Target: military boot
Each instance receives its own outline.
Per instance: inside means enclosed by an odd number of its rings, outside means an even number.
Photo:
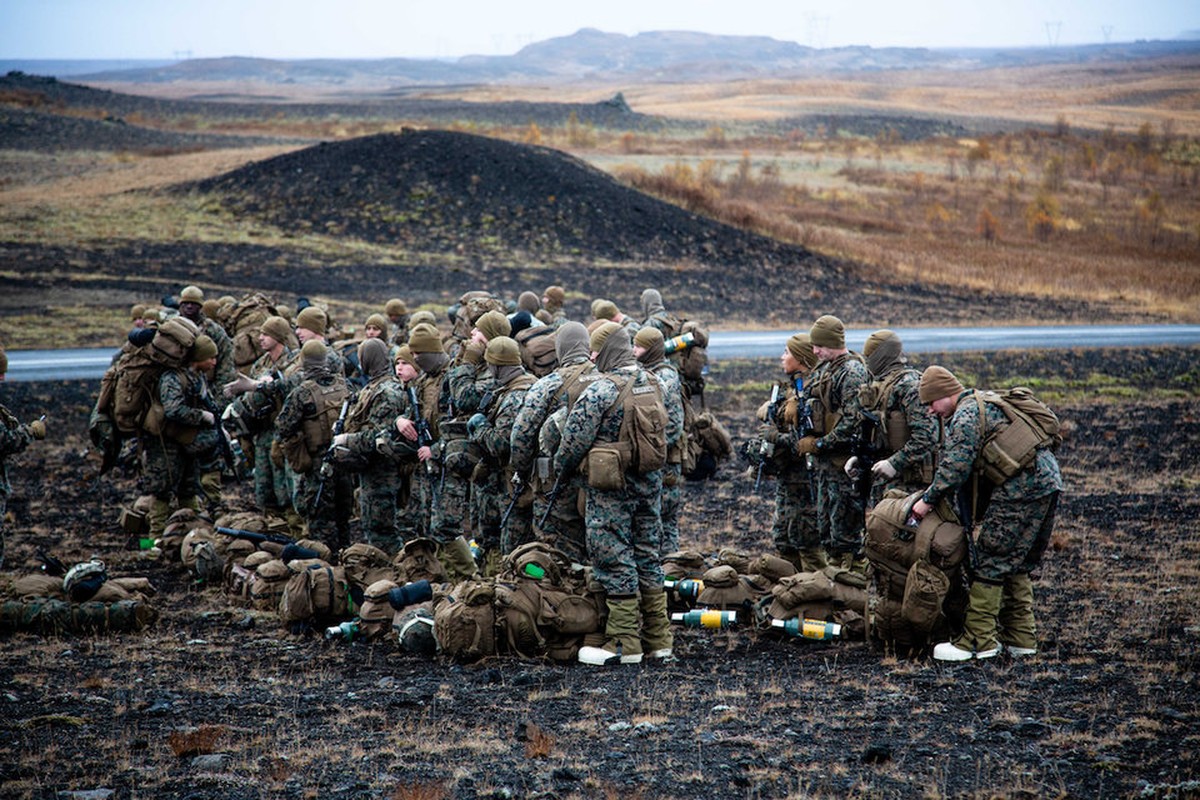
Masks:
[[[607,601],[608,617],[605,632],[607,639],[602,647],[586,646],[579,649],[578,658],[579,663],[592,665],[623,664],[634,664],[642,662],[643,654],[638,624],[639,608],[639,601],[637,597],[614,598],[610,596]]]
[[[991,658],[999,654],[1000,648],[996,636],[1003,589],[1003,585],[976,580],[970,587],[963,634],[954,642],[946,642],[936,645],[933,652],[933,659],[947,661],[960,661]]]
[[[641,591],[639,598],[639,608],[641,615],[641,644],[646,658],[661,660],[673,658],[673,635],[670,629],[666,592],[661,590]]]
[[[200,479],[201,490],[204,497],[205,504],[210,514],[216,514],[221,507],[222,498],[221,494],[222,484],[222,474],[220,469],[202,473]]]
[[[830,563],[823,548],[818,547],[800,550],[793,561],[799,572],[817,572],[822,570]]]
[[[441,545],[440,557],[451,581],[459,581],[475,577],[478,571],[469,543],[463,536],[459,536]]]
[[[306,532],[306,524],[304,518],[292,507],[288,507],[285,512],[285,516],[291,537],[295,539],[305,538]]]
[[[1036,655],[1037,647],[1036,627],[1033,610],[1033,602],[1034,598],[1032,581],[1028,573],[1020,573],[1005,577],[999,615],[999,639],[1004,650],[1014,657],[1022,657]]]
[[[147,515],[150,537],[157,539],[162,535],[172,511],[170,501],[155,498]]]

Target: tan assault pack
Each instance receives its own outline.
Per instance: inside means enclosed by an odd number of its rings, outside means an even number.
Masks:
[[[623,407],[622,420],[616,442],[595,444],[589,451],[585,462],[589,487],[617,492],[625,488],[625,471],[643,474],[662,469],[667,461],[666,425],[667,415],[661,396],[661,386],[653,373],[646,373],[648,381],[640,386],[635,386],[634,376],[606,375],[621,388],[610,410]]]
[[[523,365],[531,373],[539,378],[550,374],[558,365],[556,346],[556,335],[557,329],[547,325],[543,325],[535,328],[527,328],[521,331],[514,337],[518,344]]]
[[[297,473],[304,474],[313,470],[315,456],[332,442],[332,430],[349,391],[344,380],[336,380],[328,386],[323,386],[312,380],[301,386],[310,392],[316,411],[315,415],[303,419],[299,433],[279,442],[289,466]]]
[[[979,410],[981,439],[983,443],[975,468],[996,485],[1002,484],[1030,465],[1036,457],[1036,450],[1045,447],[1056,448],[1062,441],[1060,421],[1051,409],[1035,397],[1028,387],[1015,387],[1004,392],[978,391],[974,392]],[[985,402],[997,406],[1004,412],[1008,422],[989,431],[986,418]]]

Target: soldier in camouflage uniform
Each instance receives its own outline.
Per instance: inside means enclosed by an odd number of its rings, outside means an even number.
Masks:
[[[810,329],[810,341],[820,365],[805,390],[807,399],[812,401],[814,432],[799,439],[795,451],[801,456],[814,455],[813,475],[818,524],[822,539],[832,562],[841,566],[865,569],[866,561],[859,558],[864,530],[864,504],[843,468],[857,432],[858,395],[867,378],[866,368],[860,356],[845,349],[844,325],[838,318],[826,315],[819,318]]]
[[[669,421],[669,428],[676,431],[675,437],[668,440],[668,454],[667,463],[663,471],[663,485],[660,516],[662,524],[662,556],[677,551],[680,546],[679,517],[682,504],[682,483],[684,404],[683,389],[679,374],[674,364],[666,359],[664,348],[665,343],[661,331],[653,327],[638,330],[633,339],[633,350],[635,357],[642,367],[655,375],[659,380]]]
[[[190,507],[199,510],[200,476],[203,469],[219,461],[217,437],[225,434],[217,429],[215,414],[207,408],[202,399],[208,390],[205,374],[215,367],[218,349],[210,337],[201,333],[194,342],[189,366],[185,369],[167,369],[161,374],[158,384],[158,399],[163,409],[162,433],[141,432],[141,448],[144,455],[144,490],[155,497],[148,519],[152,537],[161,534],[172,510],[171,499],[175,498],[177,508]]]
[[[416,358],[408,344],[396,348],[393,365],[394,375],[401,384],[405,397],[406,409],[403,416],[397,418],[393,428],[376,438],[376,452],[397,462],[406,483],[402,496],[407,495],[407,503],[397,511],[397,527],[406,542],[414,537],[428,537],[429,523],[428,503],[423,498],[421,482],[433,477],[432,447],[428,444],[422,446],[419,441],[420,434],[415,421],[418,417],[411,398],[416,397],[417,407],[423,411],[417,389],[421,371]],[[401,446],[394,448],[392,440]]]
[[[402,299],[394,298],[387,301],[384,312],[390,325],[386,335],[388,343],[397,347],[407,344],[409,335],[410,317],[406,303]]]
[[[508,336],[512,326],[503,312],[492,310],[481,315],[475,322],[468,339],[460,349],[456,364],[450,368],[448,375],[451,408],[456,425],[440,425],[446,440],[448,459],[441,505],[452,515],[469,509],[469,519],[478,544],[486,551],[496,552],[500,545],[498,528],[484,529],[480,523],[487,513],[485,499],[473,489],[470,482],[480,455],[478,446],[471,446],[467,440],[466,421],[478,411],[485,397],[494,387],[494,381],[484,359],[487,343],[498,336]],[[446,534],[447,541],[454,538]]]
[[[11,493],[11,486],[8,476],[8,457],[24,451],[33,440],[43,440],[47,432],[45,422],[39,419],[24,425],[4,406],[0,404],[0,569],[3,568],[5,548],[5,520],[8,498]],[[0,346],[0,383],[5,380],[8,362],[4,349]]]
[[[666,311],[660,291],[654,289],[645,289],[641,295],[640,302],[643,318],[640,324],[642,328],[650,326],[658,329],[666,341],[679,333],[680,321],[673,315]]]
[[[961,515],[975,523],[975,531],[969,523],[966,534],[975,541],[971,553],[971,583],[963,634],[956,641],[937,644],[932,655],[938,660],[957,661],[995,657],[1002,649],[1017,657],[1034,655],[1037,651],[1031,572],[1038,565],[1051,536],[1058,501],[1064,486],[1058,463],[1049,447],[1039,447],[1031,464],[998,486],[977,472],[985,439],[979,408],[981,401],[988,434],[1008,424],[1007,416],[996,404],[979,400],[976,391],[966,391],[949,370],[933,365],[921,375],[919,397],[945,424],[945,438],[934,478],[911,512],[919,520],[941,501],[951,500],[970,513]]]
[[[282,403],[282,397],[276,402],[265,396],[259,395],[262,405],[258,407],[253,406],[254,392],[243,394],[229,406],[241,418],[253,437],[254,463],[254,488],[256,502],[264,513],[285,516],[291,507],[291,488],[283,465],[277,466],[271,456],[274,439],[274,419]],[[249,367],[249,377],[254,381],[281,378],[298,358],[299,351],[290,346],[295,340],[291,327],[283,317],[273,316],[261,322],[257,343],[264,353]],[[226,387],[227,397],[235,393]]]
[[[562,286],[552,285],[546,288],[541,299],[542,310],[535,315],[540,319],[555,328],[561,327],[569,319],[563,307],[565,302],[565,291]],[[542,319],[542,311],[550,318]]]
[[[194,323],[201,334],[207,335],[215,344],[218,350],[215,368],[209,372],[214,385],[221,386],[237,377],[233,341],[220,323],[204,313],[204,293],[196,286],[192,285],[184,288],[180,295],[179,314]],[[208,461],[202,465],[201,486],[210,509],[215,509],[220,503],[222,477],[222,465],[220,459]],[[216,399],[219,406],[219,411],[223,409],[227,401],[222,397]]]
[[[662,470],[640,474],[631,468],[624,471],[624,489],[612,490],[588,487],[586,509],[587,537],[594,573],[607,593],[608,616],[604,646],[580,648],[579,661],[586,664],[640,663],[645,655],[655,659],[671,658],[673,642],[662,583],[660,502]],[[626,409],[618,401],[622,387],[632,382],[633,392],[643,387],[657,387],[657,379],[636,363],[628,333],[618,323],[606,322],[593,332],[590,345],[601,378],[590,383],[569,413],[553,466],[558,474],[575,472],[596,443],[617,443]],[[668,438],[675,435],[664,412],[663,426],[668,428]]]
[[[577,473],[564,476],[552,509],[547,516],[548,497],[558,477],[549,467],[561,439],[561,429],[567,413],[588,384],[599,376],[590,358],[589,337],[582,323],[568,321],[557,330],[555,345],[559,365],[553,372],[537,381],[528,391],[512,428],[510,465],[514,471],[524,475],[532,474],[535,491],[532,514],[535,525],[545,518],[545,525],[535,531],[540,539],[559,549],[577,563],[588,564],[584,521],[578,510],[578,493],[583,485],[583,477]]]
[[[869,431],[870,437],[865,443],[872,453],[870,506],[874,506],[887,490],[898,487],[908,494],[925,488],[931,479],[938,438],[937,421],[920,402],[918,394],[919,372],[907,365],[899,335],[885,328],[870,335],[863,351],[870,380],[861,390],[859,400],[859,425],[864,437]],[[862,480],[858,456],[852,456],[845,465],[846,474],[856,481]]]
[[[523,368],[517,342],[506,336],[498,336],[488,341],[485,356],[493,387],[489,404],[468,421],[469,440],[482,450],[480,462],[476,465],[472,491],[479,500],[480,516],[477,530],[484,541],[500,540],[500,555],[505,555],[518,546],[531,540],[531,498],[528,494],[529,474],[516,472],[510,468],[510,439],[515,421],[529,388],[536,380]],[[521,494],[502,529],[501,521],[515,490]]]
[[[622,313],[614,301],[604,299],[597,299],[592,302],[592,316],[597,320],[614,321],[627,328],[632,338],[641,329],[641,325],[631,317]]]
[[[777,478],[772,533],[774,544],[781,557],[793,562],[800,571],[818,571],[827,565],[818,524],[812,488],[812,479],[806,458],[797,455],[796,446],[799,439],[809,433],[810,411],[806,406],[805,383],[817,365],[809,334],[802,332],[789,337],[779,363],[787,377],[773,419],[768,418],[768,403],[759,409],[760,439],[773,445],[774,455],[770,456]]]
[[[358,362],[369,383],[359,391],[347,415],[343,432],[332,439],[334,461],[338,468],[357,475],[359,484],[358,499],[359,517],[365,541],[392,552],[398,551],[404,542],[406,531],[401,530],[399,520],[408,500],[411,465],[404,471],[396,461],[376,453],[376,438],[390,432],[396,418],[409,412],[409,402],[403,386],[396,378],[386,343],[380,338],[369,338],[358,344]]]
[[[433,464],[432,469],[423,468],[417,471],[417,484],[429,536],[440,544],[441,554],[452,579],[468,578],[476,572],[475,562],[465,534],[464,516],[468,508],[468,480],[452,470],[466,458],[466,423],[454,418],[448,376],[450,362],[437,329],[432,323],[418,322],[411,329],[408,346],[413,361],[421,371],[413,386],[422,416],[435,442],[430,449],[420,448],[418,454],[423,464]],[[392,440],[404,437],[415,441],[416,433],[412,420],[401,418],[396,421]]]
[[[275,422],[276,439],[294,475],[293,506],[305,521],[308,537],[319,539],[336,551],[349,544],[349,521],[353,499],[353,486],[344,470],[324,468],[323,461],[333,436],[333,428],[343,404],[349,397],[345,379],[341,372],[330,372],[327,347],[318,339],[310,339],[301,350],[301,381],[286,397]]]

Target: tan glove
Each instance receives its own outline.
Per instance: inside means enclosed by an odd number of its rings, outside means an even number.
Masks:
[[[817,444],[818,438],[814,436],[805,436],[800,439],[797,444],[797,452],[801,455],[805,455],[814,454],[818,452]]]
[[[477,366],[483,362],[486,348],[486,346],[474,341],[470,341],[463,347],[462,360],[463,363]]]
[[[35,440],[43,440],[46,435],[46,424],[42,419],[38,419],[28,424],[29,431]]]

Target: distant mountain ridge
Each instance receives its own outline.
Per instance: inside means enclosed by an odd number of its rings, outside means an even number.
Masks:
[[[1159,41],[1034,48],[957,49],[844,47],[814,48],[765,36],[727,36],[685,31],[653,31],[630,36],[587,28],[570,35],[533,43],[508,56],[466,56],[453,60],[399,58],[282,60],[241,57],[197,59],[140,68],[98,71],[76,77],[86,81],[143,83],[249,81],[273,84],[407,86],[616,78],[669,81],[699,81],[773,76],[782,77],[819,73],[916,69],[970,69],[1021,64],[1064,63],[1200,54],[1200,41]]]

